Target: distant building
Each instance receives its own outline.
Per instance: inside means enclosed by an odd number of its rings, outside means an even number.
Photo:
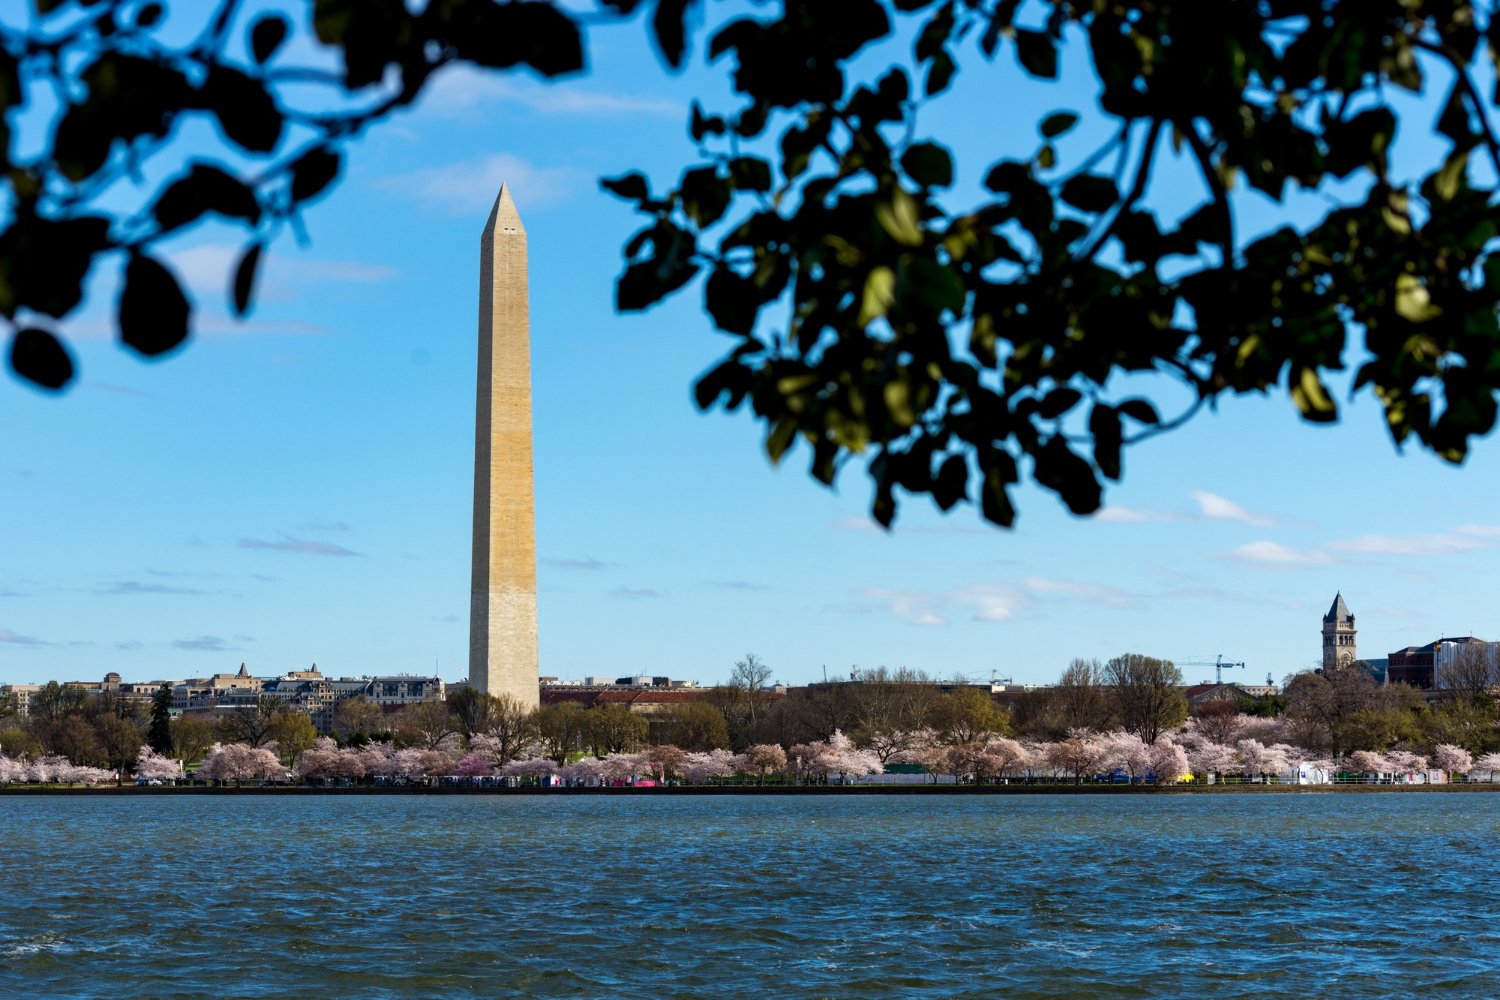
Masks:
[[[1473,643],[1477,645],[1489,659],[1492,670],[1500,650],[1500,644],[1489,644],[1472,636],[1443,638],[1421,646],[1409,646],[1391,653],[1388,658],[1387,681],[1392,684],[1405,684],[1420,690],[1434,690],[1452,686],[1452,676],[1445,676],[1445,667],[1449,673]]]
[[[1351,663],[1358,659],[1357,653],[1355,616],[1351,613],[1339,591],[1322,624],[1322,662],[1325,670],[1338,665]]]

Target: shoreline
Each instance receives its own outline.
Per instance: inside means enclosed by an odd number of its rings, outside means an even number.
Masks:
[[[163,795],[400,796],[709,796],[778,795],[782,796],[859,795],[1132,795],[1466,793],[1500,792],[1500,783],[1392,785],[1364,784],[1334,785],[1265,785],[1141,786],[1093,784],[1073,785],[828,785],[593,787],[490,787],[486,788],[399,786],[319,787],[311,786],[192,786],[0,787],[0,796],[159,796]]]

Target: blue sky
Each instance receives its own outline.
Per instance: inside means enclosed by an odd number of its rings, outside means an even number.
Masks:
[[[173,264],[194,289],[200,333],[188,349],[161,363],[141,362],[109,341],[107,308],[115,293],[104,275],[69,330],[82,372],[77,386],[58,398],[0,380],[0,525],[0,682],[97,677],[113,669],[132,679],[194,676],[248,665],[261,675],[317,664],[332,675],[432,671],[456,680],[466,669],[478,235],[499,181],[510,183],[530,237],[541,673],[566,677],[647,673],[717,682],[749,651],[791,683],[883,664],[979,678],[1051,681],[1070,659],[1137,651],[1184,661],[1245,660],[1244,679],[1280,678],[1319,657],[1319,620],[1340,588],[1358,619],[1360,654],[1375,656],[1446,633],[1500,637],[1492,580],[1500,541],[1500,456],[1489,439],[1458,469],[1417,450],[1398,456],[1372,399],[1359,396],[1336,428],[1306,426],[1283,397],[1233,399],[1179,431],[1135,448],[1102,516],[1078,520],[1045,491],[1023,490],[1016,531],[989,529],[969,506],[942,516],[913,499],[889,535],[867,521],[867,481],[853,468],[832,493],[808,479],[802,450],[771,469],[748,416],[695,413],[689,386],[726,348],[692,292],[640,316],[612,313],[612,283],[634,221],[626,207],[597,190],[597,177],[643,167],[661,184],[692,155],[684,124],[690,97],[723,92],[717,73],[663,74],[632,28],[595,35],[592,73],[563,85],[454,72],[417,108],[361,140],[344,183],[306,215],[310,244],[277,243],[249,322],[228,319],[224,291],[236,234],[202,226],[173,243]],[[959,199],[1003,148],[1029,149],[1040,113],[1089,101],[1089,92],[1026,85],[1008,67],[965,73],[953,98],[922,120],[939,138],[961,133]],[[1265,204],[1241,202],[1247,220],[1270,220]]]

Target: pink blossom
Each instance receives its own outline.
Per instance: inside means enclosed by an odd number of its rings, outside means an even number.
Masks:
[[[1434,763],[1436,767],[1446,772],[1462,774],[1466,774],[1473,770],[1475,765],[1474,760],[1470,752],[1459,746],[1448,744],[1440,744],[1435,747],[1434,758]]]

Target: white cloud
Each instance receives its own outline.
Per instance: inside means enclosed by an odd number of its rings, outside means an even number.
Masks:
[[[1104,606],[1118,608],[1138,607],[1141,600],[1135,595],[1113,587],[1062,580],[1057,580],[1034,576],[1023,579],[1023,586],[1034,594],[1053,594],[1069,597]]]
[[[1469,524],[1455,529],[1458,533],[1480,537],[1500,539],[1500,526]]]
[[[1371,534],[1332,543],[1327,546],[1332,549],[1367,555],[1423,556],[1449,554],[1476,550],[1490,547],[1493,543],[1472,535],[1436,534],[1397,536]]]
[[[375,182],[377,187],[423,202],[451,215],[483,215],[492,206],[502,182],[509,188],[524,217],[527,210],[563,201],[584,189],[593,189],[594,178],[578,168],[538,166],[509,153],[498,153],[487,156],[380,178]]]
[[[519,106],[542,114],[616,118],[631,115],[686,118],[687,108],[679,102],[615,91],[603,91],[564,81],[541,84],[516,77],[484,73],[465,68],[455,68],[440,75],[427,89],[421,105],[423,111],[439,117],[464,119],[479,117],[485,106],[499,104]]]
[[[1198,506],[1198,515],[1207,520],[1232,520],[1259,527],[1273,527],[1278,523],[1274,518],[1251,511],[1226,498],[1204,490],[1194,490],[1191,495]]]
[[[914,591],[899,591],[878,589],[860,591],[860,596],[882,602],[890,615],[913,624],[925,626],[946,626],[949,620],[940,613],[939,606],[942,602],[942,596]]]
[[[860,597],[880,603],[887,614],[916,625],[946,625],[965,614],[970,620],[982,622],[1005,622],[1013,620],[1049,601],[1078,601],[1113,608],[1137,607],[1141,601],[1137,596],[1114,587],[1030,575],[1017,582],[978,584],[952,590],[931,592],[907,590],[869,589],[860,592]]]
[[[1246,562],[1269,566],[1300,566],[1330,564],[1336,561],[1325,552],[1314,549],[1297,549],[1267,540],[1261,540],[1240,546],[1229,553],[1227,557]]]
[[[390,281],[400,273],[392,267],[345,260],[309,259],[281,253],[272,245],[262,258],[256,285],[256,302],[286,301],[325,288],[330,284],[364,284]],[[223,302],[244,249],[237,244],[204,243],[178,250],[168,255],[171,266],[200,302]],[[233,322],[232,327],[243,329],[251,324]]]
[[[1174,516],[1165,512],[1150,510],[1140,510],[1118,506],[1106,506],[1093,515],[1095,520],[1107,523],[1138,523],[1177,520]]]

